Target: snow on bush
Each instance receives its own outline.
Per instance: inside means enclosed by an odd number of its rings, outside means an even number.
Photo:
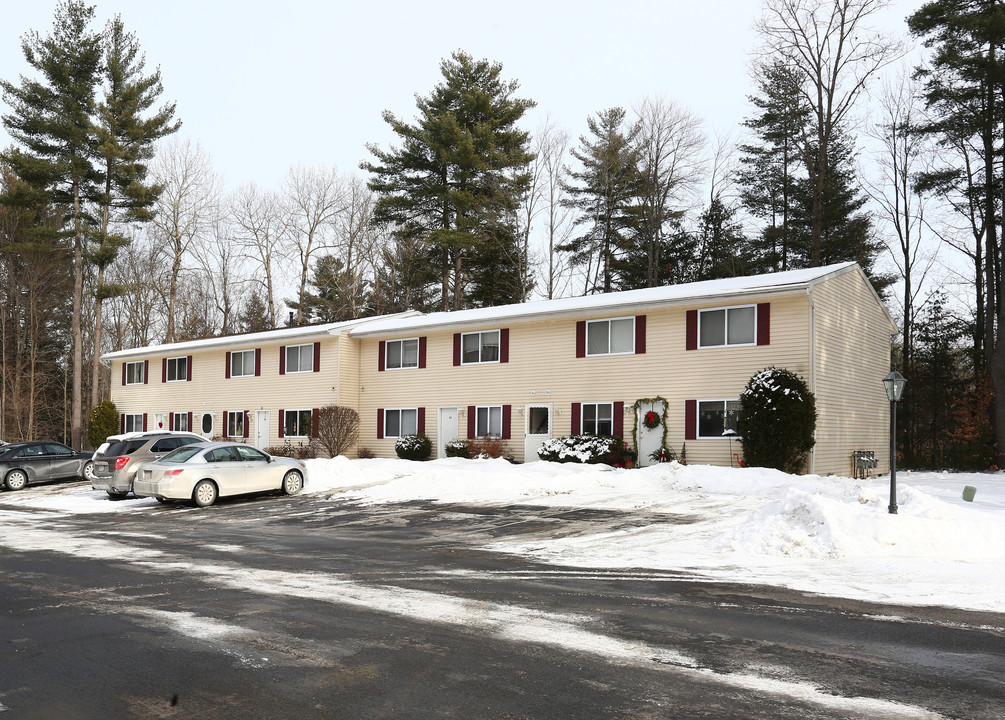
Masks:
[[[402,436],[395,442],[395,451],[399,458],[410,460],[426,460],[430,457],[432,448],[430,439],[425,434],[414,434]]]
[[[537,452],[540,459],[554,462],[599,463],[611,461],[621,448],[621,442],[619,438],[607,436],[581,435],[568,436],[570,437],[553,438],[545,442]]]
[[[791,473],[803,472],[809,451],[813,448],[816,419],[815,400],[802,378],[788,370],[770,367],[754,374],[740,396],[740,406],[737,429],[740,436],[747,465],[774,468]]]

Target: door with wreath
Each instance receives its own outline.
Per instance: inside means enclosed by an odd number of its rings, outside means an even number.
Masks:
[[[662,398],[643,401],[636,404],[636,429],[638,444],[638,454],[637,465],[641,467],[657,463],[650,456],[662,447],[664,435],[664,424],[666,413],[666,403]]]

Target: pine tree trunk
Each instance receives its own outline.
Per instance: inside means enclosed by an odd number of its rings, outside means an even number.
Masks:
[[[70,432],[72,447],[78,449],[82,447],[82,394],[83,360],[82,346],[83,342],[81,324],[83,289],[83,230],[81,216],[81,201],[78,188],[74,186],[75,231],[74,240],[74,281],[72,319],[71,323],[72,363],[71,415]]]

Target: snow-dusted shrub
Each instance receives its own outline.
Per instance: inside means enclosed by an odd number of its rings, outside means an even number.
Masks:
[[[469,458],[505,458],[512,461],[512,456],[505,442],[500,438],[492,436],[474,438],[468,441]]]
[[[447,457],[471,458],[469,441],[465,439],[455,439],[445,443],[445,452]]]
[[[606,463],[613,464],[619,460],[623,454],[623,444],[619,437],[587,435],[573,435],[575,436],[553,438],[545,442],[538,451],[539,459],[556,462],[595,463]]]
[[[395,444],[395,451],[399,458],[410,460],[426,460],[431,456],[432,445],[430,440],[425,434],[413,434],[399,437]]]
[[[738,433],[741,437],[744,459],[747,465],[774,468],[791,473],[798,473],[804,469],[809,451],[813,448],[816,419],[815,398],[802,378],[788,370],[770,367],[755,374],[748,382],[740,398],[740,408],[738,418]]]

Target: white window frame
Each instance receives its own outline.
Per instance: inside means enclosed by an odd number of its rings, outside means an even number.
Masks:
[[[501,438],[503,434],[503,405],[492,405],[490,406],[476,406],[475,411],[475,436],[479,438],[485,437],[496,438]],[[498,411],[498,433],[492,432],[493,409]],[[485,420],[485,428],[487,432],[480,434],[479,429],[482,424],[481,421],[484,416]]]
[[[496,364],[501,362],[502,342],[502,334],[500,329],[461,333],[461,365],[487,364]],[[497,356],[495,360],[488,360],[482,359],[485,346],[481,336],[495,332],[497,342],[496,346],[497,352]],[[464,339],[471,336],[478,336],[478,350],[479,360],[465,361]]]
[[[145,378],[145,361],[142,360],[138,361],[132,361],[126,362],[126,385],[139,385],[144,384]],[[129,379],[131,374],[134,376],[133,379]],[[138,371],[135,371],[135,367],[139,367]],[[135,379],[137,375],[139,379]],[[132,369],[134,372],[130,373]]]
[[[295,345],[287,345],[285,349],[285,374],[291,374],[314,372],[314,343],[306,343]],[[297,351],[296,358],[296,365],[298,369],[291,371],[291,358],[290,353],[291,349]],[[304,348],[309,348],[307,355],[309,367],[305,369],[303,368]]]
[[[695,410],[696,414],[695,421],[695,435],[697,439],[731,439],[736,439],[741,438],[739,434],[731,436],[719,434],[717,435],[703,435],[701,431],[701,408],[703,403],[721,403],[724,416],[724,428],[729,428],[725,421],[728,416],[728,403],[740,403],[739,397],[732,398],[704,398],[696,401]]]
[[[244,350],[232,351],[230,357],[230,378],[245,377],[251,377],[255,376],[256,355],[256,349],[246,349]],[[237,355],[243,356],[242,365],[242,373],[236,374],[234,365]],[[248,372],[249,364],[246,358],[250,355],[251,360],[250,365],[250,372]]]
[[[188,412],[172,412],[171,426],[175,432],[188,432],[192,430],[188,426]],[[185,424],[184,428],[180,427],[180,424]]]
[[[698,311],[698,321],[697,336],[699,349],[707,348],[730,347],[747,347],[757,345],[757,304],[750,304],[748,305],[736,305],[702,309]],[[741,309],[753,309],[753,326],[752,330],[753,338],[753,342],[741,343],[729,343],[729,323],[730,311],[739,310]],[[703,315],[710,312],[724,311],[723,343],[719,344],[703,344],[701,328]]]
[[[284,438],[301,438],[305,439],[310,437],[310,430],[313,418],[313,410],[309,408],[302,408],[298,409],[285,409],[283,416],[283,426]],[[296,424],[298,434],[292,434],[288,432],[288,422],[292,412],[297,419]],[[307,418],[306,427],[301,427],[301,413],[307,413]]]
[[[417,369],[419,365],[420,341],[417,337],[385,341],[385,361],[384,366],[387,371]],[[404,365],[404,343],[415,342],[415,365]],[[396,367],[392,367],[390,361],[392,344],[398,347],[398,359],[400,364]]]
[[[245,436],[244,419],[245,414],[244,411],[227,411],[227,414],[224,431],[227,433],[225,437],[232,438],[242,438]],[[232,416],[237,416],[240,421],[236,424],[240,427],[236,434],[231,434],[231,420]]]
[[[635,354],[635,349],[636,333],[635,316],[627,316],[623,317],[607,318],[604,319],[587,321],[585,342],[586,346],[586,357],[592,357]],[[620,321],[630,321],[632,326],[632,337],[630,345],[630,349],[616,352],[611,352],[611,324]],[[590,352],[590,334],[591,326],[598,326],[602,324],[607,324],[607,337],[608,339],[606,352]]]
[[[384,438],[396,438],[418,433],[418,407],[412,407],[410,408],[385,408],[384,413]],[[404,428],[403,414],[407,412],[413,413],[415,430],[412,432],[402,432]],[[389,415],[392,413],[398,413],[398,428],[399,434],[390,434],[388,431]]]
[[[123,432],[127,433],[132,432],[143,432],[143,413],[124,413],[123,426]]]
[[[188,356],[167,357],[165,368],[166,372],[165,382],[183,382],[188,380]],[[184,361],[185,365],[185,371],[179,378],[178,367],[179,361]],[[174,373],[175,377],[172,377],[172,363],[174,363]]]
[[[615,405],[613,401],[593,401],[589,402],[584,402],[580,404],[580,434],[586,434],[598,436],[602,436],[598,431],[599,421],[599,411],[596,415],[594,432],[588,433],[585,426],[586,422],[586,406],[593,406],[597,408],[601,406],[606,406],[610,408],[610,416],[611,432],[603,436],[613,436],[614,432],[614,419]]]

